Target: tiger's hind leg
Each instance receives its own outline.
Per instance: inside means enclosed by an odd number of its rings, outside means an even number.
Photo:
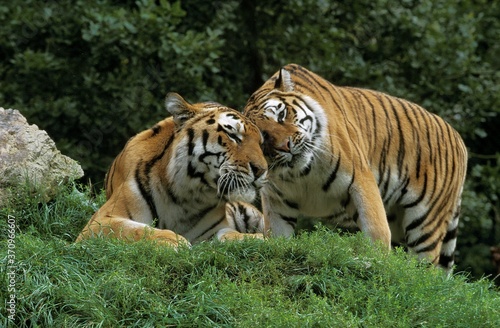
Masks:
[[[460,204],[458,204],[452,219],[448,225],[447,229],[441,248],[439,261],[438,265],[450,274],[452,270],[454,263],[454,254],[456,246],[460,209]]]
[[[101,237],[122,239],[129,242],[138,241],[143,239],[155,241],[155,242],[176,248],[182,245],[190,246],[189,241],[185,238],[170,230],[153,228],[146,224],[134,221],[129,218],[108,214],[103,209],[104,207],[98,210],[84,228],[76,240],[78,242],[90,238]]]
[[[256,208],[254,206],[247,203],[239,202],[228,202],[226,205],[226,223],[228,227],[219,230],[217,234],[217,238],[222,241],[229,240],[241,240],[245,238],[251,238],[264,239],[264,215]]]
[[[453,255],[456,243],[456,235],[458,223],[458,215],[453,215],[453,212],[445,211],[441,213],[435,213],[430,209],[422,205],[413,208],[405,210],[403,223],[405,234],[405,242],[410,252],[415,253],[420,260],[427,261],[438,267],[442,267],[446,272],[450,272],[453,265]]]

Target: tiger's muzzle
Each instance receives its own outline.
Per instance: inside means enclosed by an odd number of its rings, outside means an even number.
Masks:
[[[253,202],[258,192],[264,185],[267,181],[267,166],[264,166],[253,163],[249,163],[246,168],[245,166],[229,165],[223,164],[220,169],[220,176],[217,182],[217,190],[218,196],[224,198],[229,201],[234,201]]]

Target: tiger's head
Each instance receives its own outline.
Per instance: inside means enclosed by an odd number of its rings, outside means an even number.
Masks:
[[[261,131],[264,137],[264,153],[269,163],[269,169],[279,170],[280,168],[302,170],[310,166],[316,151],[321,149],[320,140],[326,129],[326,119],[324,111],[319,103],[306,94],[296,90],[291,74],[284,67],[272,77],[258,90],[251,96],[244,109],[244,115],[252,120]]]
[[[261,148],[264,139],[258,128],[247,118],[235,110],[214,102],[207,102],[195,104],[190,104],[177,94],[169,93],[166,98],[166,109],[172,116],[177,130],[176,134],[179,141],[175,149],[174,158],[169,164],[169,173],[180,181],[189,181],[179,188],[189,189],[188,183],[216,190],[219,197],[233,201],[252,202],[267,179],[267,164]]]

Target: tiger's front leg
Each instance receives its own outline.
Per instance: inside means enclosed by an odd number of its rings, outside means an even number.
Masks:
[[[346,209],[349,216],[353,217],[360,230],[367,235],[374,241],[381,241],[390,251],[391,245],[391,233],[381,195],[374,176],[371,171],[360,172],[356,170],[355,180],[348,191],[352,201]]]
[[[283,210],[283,208],[276,205],[282,203],[282,201],[280,198],[272,198],[276,195],[271,192],[261,193],[261,198],[264,215],[264,233],[267,237],[270,235],[274,237],[284,237],[288,238],[294,235],[295,228],[297,223],[297,216],[285,216],[278,212],[278,210]]]
[[[264,239],[265,223],[263,214],[256,208],[252,205],[242,202],[227,202],[225,209],[225,224],[227,227],[220,229],[217,233],[217,237],[220,241],[233,240],[241,240],[245,238],[251,238]]]

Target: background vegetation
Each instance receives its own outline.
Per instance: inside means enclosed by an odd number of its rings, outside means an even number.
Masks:
[[[162,100],[167,91],[179,92],[191,101],[214,100],[242,109],[249,95],[269,76],[286,63],[295,62],[307,67],[337,84],[372,88],[411,100],[442,116],[462,134],[470,151],[469,175],[464,196],[457,262],[460,270],[468,270],[477,277],[494,272],[489,255],[489,247],[500,242],[499,168],[500,158],[500,139],[494,134],[500,122],[500,3],[483,0],[372,0],[338,1],[303,0],[280,1],[274,0],[182,1],[122,0],[54,1],[21,0],[0,3],[0,106],[18,108],[33,123],[48,131],[63,152],[79,161],[93,183],[99,186],[111,161],[129,137],[165,116]]]
[[[44,203],[28,189],[18,191],[16,198],[0,211],[0,215],[10,215],[19,227],[15,240],[16,310],[15,321],[9,321],[3,303],[0,309],[0,326],[7,327],[314,327],[472,327],[497,328],[500,324],[500,291],[487,279],[469,283],[466,275],[457,274],[448,279],[441,270],[425,267],[399,249],[389,254],[374,246],[361,234],[343,236],[323,228],[310,233],[304,233],[293,239],[252,240],[222,243],[215,240],[176,250],[143,241],[127,245],[121,241],[96,239],[77,244],[73,242],[81,228],[103,200],[103,193],[96,200],[89,195],[89,188],[76,188],[69,186],[63,188],[53,202]],[[0,300],[10,299],[5,273],[12,270],[0,262]],[[7,222],[3,219],[0,223],[0,239],[6,239]],[[1,247],[0,252],[2,262],[6,260],[7,248]]]

